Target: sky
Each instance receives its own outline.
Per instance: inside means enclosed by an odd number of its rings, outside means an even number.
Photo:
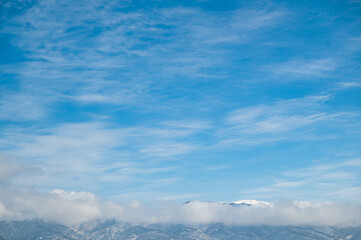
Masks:
[[[100,199],[108,204],[128,203],[134,200],[146,202],[157,201],[169,201],[180,203],[190,200],[211,201],[234,201],[242,199],[256,199],[266,201],[299,201],[315,204],[321,202],[345,202],[356,204],[360,215],[361,182],[361,2],[357,0],[269,1],[160,1],[106,1],[6,0],[0,2],[0,174],[0,216],[11,215],[24,205],[23,198],[29,198],[27,207],[32,207],[31,202],[60,196],[65,201],[70,196],[80,199]]]

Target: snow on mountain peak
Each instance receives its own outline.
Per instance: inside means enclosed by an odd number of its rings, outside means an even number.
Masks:
[[[270,203],[264,201],[254,200],[238,200],[240,201],[228,202],[221,202],[223,203],[236,204],[251,205],[259,205],[257,204],[266,205],[270,205]]]
[[[239,205],[256,206],[254,205],[261,206],[267,206],[271,204],[269,203],[264,201],[256,200],[237,200],[239,201],[229,202],[209,202],[207,201],[203,203],[211,203],[231,205]],[[194,202],[192,201],[188,201],[184,203],[186,204],[190,204]],[[201,201],[195,201],[198,202],[203,202]]]

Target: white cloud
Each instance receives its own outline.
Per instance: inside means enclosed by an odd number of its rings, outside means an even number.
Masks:
[[[188,153],[197,148],[193,143],[193,145],[189,144],[181,143],[170,143],[162,142],[164,143],[160,143],[152,145],[146,148],[141,149],[140,151],[141,153],[145,153],[151,156],[170,157],[177,155],[184,154]]]
[[[106,102],[110,102],[115,101],[111,99],[107,96],[105,96],[98,94],[89,94],[87,95],[80,95],[76,97],[77,102],[78,101],[85,102],[100,102],[98,103]]]
[[[14,213],[9,210],[0,202],[0,219],[11,219],[12,216],[13,218]]]
[[[0,219],[17,219],[32,218],[36,217],[65,224],[75,224],[94,219],[103,219],[114,218],[123,221],[134,223],[172,223],[195,224],[215,223],[220,222],[228,224],[241,225],[308,225],[347,226],[357,226],[361,224],[361,205],[349,203],[317,203],[290,201],[276,202],[268,205],[256,206],[234,206],[218,203],[193,201],[189,204],[183,204],[171,202],[166,202],[147,205],[138,201],[132,201],[128,203],[120,204],[112,202],[105,202],[100,200],[91,193],[85,192],[67,192],[63,190],[55,190],[49,193],[41,193],[34,191],[25,190],[11,193],[11,204],[8,199],[0,198]]]
[[[16,159],[14,158],[10,158],[10,157],[0,153],[0,185],[4,183],[7,183],[12,179],[19,176],[20,175],[27,175],[43,173],[41,169],[33,166],[28,163],[24,162],[20,162]]]
[[[140,10],[126,12],[118,11],[131,3],[123,2],[105,5],[100,1],[90,1],[67,4],[60,1],[38,1],[25,11],[6,20],[6,23],[1,31],[12,34],[13,44],[25,52],[28,61],[4,67],[7,73],[14,74],[14,78],[19,84],[16,94],[20,96],[37,96],[36,102],[19,100],[22,104],[11,104],[7,95],[4,97],[6,116],[17,121],[37,119],[47,117],[51,111],[50,106],[57,102],[65,102],[76,100],[79,104],[90,103],[112,104],[132,106],[163,105],[167,111],[171,108],[164,101],[157,101],[159,88],[164,89],[167,84],[173,85],[177,75],[181,75],[181,81],[188,79],[199,82],[199,78],[212,78],[214,74],[209,74],[204,70],[223,64],[226,60],[223,51],[215,50],[213,45],[219,43],[237,44],[248,42],[255,37],[256,30],[277,25],[285,13],[281,9],[237,10],[217,14],[196,8],[177,7],[148,9],[148,12]],[[148,66],[143,70],[138,64]],[[22,108],[12,108],[18,105]],[[149,73],[149,68],[154,69]],[[34,109],[30,114],[29,109]]]
[[[232,26],[236,28],[243,29],[250,31],[253,31],[262,28],[273,26],[280,22],[285,16],[287,12],[283,10],[267,11],[260,11],[250,10],[248,11],[239,11],[235,13],[232,23]]]
[[[353,159],[324,164],[315,164],[308,167],[300,168],[290,171],[283,172],[274,179],[268,179],[269,185],[265,185],[264,187],[257,188],[244,192],[250,197],[255,196],[267,198],[273,198],[281,196],[288,199],[301,199],[310,200],[308,196],[312,196],[313,201],[326,201],[330,199],[341,201],[351,201],[358,202],[361,197],[361,187],[359,187],[359,173],[361,169],[361,159]]]
[[[21,188],[12,189],[2,190],[0,194],[6,194],[9,196],[3,196],[0,201],[5,205],[7,205],[7,211],[11,212],[11,216],[5,214],[1,214],[0,218],[5,219],[16,219],[39,218],[67,224],[72,224],[86,221],[90,219],[101,218],[106,214],[110,217],[115,217],[113,214],[119,215],[122,210],[121,206],[110,203],[106,203],[102,202],[91,193],[85,192],[68,192],[61,190],[55,190],[49,193],[42,193],[33,189]]]
[[[43,102],[41,97],[36,96],[28,94],[5,94],[0,101],[0,120],[8,120],[16,122],[26,120],[37,120],[43,117],[47,114],[46,106],[47,104]]]
[[[361,87],[361,83],[357,82],[342,82],[339,84],[341,89],[356,88],[357,88]]]
[[[327,136],[321,136],[313,132],[320,129],[320,123],[329,123],[323,127],[337,127],[336,123],[342,123],[343,127],[347,128],[347,119],[355,117],[355,113],[341,112],[337,112],[331,113],[327,111],[322,111],[325,102],[332,97],[327,95],[325,96],[314,96],[296,99],[283,100],[270,104],[266,104],[248,107],[239,109],[232,112],[225,118],[225,127],[217,132],[221,145],[232,145],[237,144],[254,145],[268,143],[272,143],[285,140],[292,141],[303,139],[314,139],[332,137],[332,133]]]
[[[104,219],[113,218],[123,221],[134,223],[171,223],[198,224],[222,222],[227,224],[242,225],[316,225],[339,226],[361,226],[361,204],[345,202],[334,203],[330,202],[323,202],[313,203],[305,201],[277,201],[273,203],[249,206],[233,206],[219,203],[194,201],[188,204],[169,202],[156,202],[145,204],[139,201],[133,201],[121,204],[114,202],[102,200],[90,192],[78,192],[56,189],[49,192],[43,192],[33,187],[21,186],[11,183],[11,178],[3,180],[8,183],[0,185],[0,219],[14,220],[19,219],[40,218],[70,225],[94,219]],[[341,166],[359,165],[360,160],[352,160],[330,166],[322,166],[315,168],[317,172],[312,175],[320,174],[321,169],[335,169]],[[0,169],[20,174],[28,169],[19,169],[16,165],[2,164]],[[163,195],[163,200],[169,200],[187,197],[193,198],[198,196],[193,194],[184,194],[180,196]],[[313,171],[306,168],[303,172],[299,171],[301,176],[309,175],[308,171]]]
[[[195,120],[181,120],[155,124],[151,127],[116,127],[108,123],[102,122],[72,123],[64,124],[50,128],[34,129],[10,129],[2,133],[2,138],[5,144],[2,150],[10,155],[15,156],[25,162],[33,162],[41,166],[45,173],[40,176],[35,176],[30,179],[22,177],[16,179],[17,183],[37,184],[42,188],[48,189],[54,186],[61,186],[67,189],[78,189],[86,185],[88,190],[95,191],[106,186],[115,191],[135,183],[141,188],[151,183],[152,187],[160,186],[160,179],[180,176],[176,173],[179,169],[179,157],[197,150],[203,146],[194,142],[194,136],[208,127],[207,123]],[[158,173],[162,173],[160,177]]]
[[[339,60],[331,58],[324,58],[326,59],[300,60],[292,60],[288,62],[281,63],[278,65],[273,65],[269,68],[272,73],[279,75],[285,75],[293,77],[319,77],[323,76],[328,73],[335,71],[340,64]]]

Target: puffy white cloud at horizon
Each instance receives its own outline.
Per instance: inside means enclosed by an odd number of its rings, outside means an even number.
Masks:
[[[171,202],[155,202],[149,204],[135,200],[127,203],[120,204],[102,201],[93,194],[88,192],[67,192],[63,190],[54,190],[49,193],[42,193],[29,189],[19,189],[15,192],[7,192],[1,191],[1,194],[8,194],[7,198],[0,197],[0,220],[17,220],[39,218],[69,225],[76,224],[96,219],[115,219],[137,224],[150,223],[183,224],[196,224],[221,223],[236,225],[265,225],[280,226],[303,225],[352,227],[361,225],[361,204],[343,202],[335,203],[325,202],[313,203],[305,201],[280,201],[267,205],[235,206],[214,202],[204,202],[196,201],[186,204]],[[11,196],[12,202],[7,202]]]
[[[18,164],[1,159],[0,163],[3,171],[12,173],[10,177],[2,179],[0,186],[0,220],[17,220],[39,218],[69,225],[77,224],[96,219],[115,219],[137,224],[152,223],[185,224],[193,224],[222,223],[236,225],[270,225],[274,226],[295,225],[311,225],[349,227],[361,225],[361,204],[348,202],[320,202],[314,203],[307,201],[278,201],[268,204],[261,202],[252,206],[242,205],[234,206],[217,202],[211,202],[193,201],[189,203],[178,203],[169,201],[155,202],[148,203],[135,200],[120,204],[115,202],[102,200],[91,192],[69,192],[60,189],[56,189],[49,192],[39,191],[36,187],[18,186],[12,183],[11,178],[18,176],[29,171],[30,167],[25,168]],[[344,163],[352,166],[360,164],[355,161]]]

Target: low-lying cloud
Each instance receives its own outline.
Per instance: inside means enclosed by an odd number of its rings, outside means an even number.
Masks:
[[[160,223],[203,224],[220,222],[235,225],[308,225],[339,226],[361,226],[361,205],[353,203],[316,203],[292,201],[279,201],[266,205],[255,205],[251,206],[243,205],[234,206],[220,203],[195,201],[187,204],[182,203],[166,202],[154,204],[145,204],[139,201],[133,201],[123,204],[101,200],[92,193],[86,192],[69,192],[62,190],[55,190],[48,193],[42,193],[33,189],[25,188],[21,189],[1,189],[0,194],[0,219],[24,219],[39,218],[69,225],[83,222],[93,219],[107,219],[111,218],[132,223]]]
[[[148,204],[138,201],[133,201],[122,204],[103,200],[89,192],[71,192],[59,189],[48,192],[43,192],[33,187],[14,185],[10,180],[18,175],[28,172],[33,172],[34,168],[30,166],[24,166],[15,162],[11,163],[0,158],[1,173],[9,173],[6,178],[1,178],[0,187],[0,219],[9,220],[39,218],[69,225],[75,224],[94,219],[107,219],[111,218],[132,223],[161,223],[202,224],[219,222],[236,225],[312,225],[335,226],[361,226],[361,204],[353,203],[333,203],[329,202],[315,203],[300,201],[278,201],[270,204],[242,205],[232,205],[214,202],[207,202],[195,201],[188,203],[160,202]]]

